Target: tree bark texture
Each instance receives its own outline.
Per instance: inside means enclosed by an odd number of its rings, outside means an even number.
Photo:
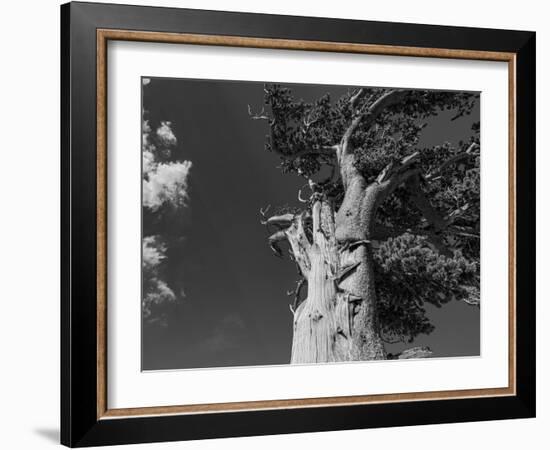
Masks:
[[[377,317],[372,248],[370,238],[375,211],[382,193],[377,186],[368,186],[363,177],[353,169],[353,155],[349,155],[341,166],[346,190],[344,200],[336,214],[332,202],[319,194],[315,193],[311,210],[312,220],[311,244],[305,235],[301,216],[286,231],[295,258],[307,282],[308,290],[306,298],[294,312],[293,341],[291,363],[310,363],[386,359],[386,353],[380,335]]]
[[[292,309],[294,315],[291,363],[313,363],[386,359],[401,359],[428,354],[429,350],[423,349],[397,355],[387,355],[381,335],[377,307],[372,240],[379,238],[374,226],[378,208],[399,185],[416,183],[413,196],[416,205],[435,229],[430,238],[434,246],[444,253],[445,249],[437,233],[445,225],[437,216],[423,195],[418,182],[419,169],[415,167],[420,153],[415,152],[386,166],[374,181],[367,181],[356,167],[355,153],[350,140],[362,121],[365,128],[371,126],[385,109],[402,101],[406,93],[402,90],[392,90],[382,95],[367,108],[357,107],[367,91],[360,89],[350,100],[350,104],[355,110],[353,117],[339,144],[312,151],[302,150],[291,157],[300,157],[303,153],[320,152],[334,155],[345,195],[336,212],[333,202],[321,192],[313,191],[309,210],[297,215],[289,214],[268,219],[265,223],[281,226],[270,238],[271,247],[278,255],[282,254],[277,242],[284,240],[289,242],[292,254],[307,287],[307,297]],[[302,283],[295,292],[298,301]]]

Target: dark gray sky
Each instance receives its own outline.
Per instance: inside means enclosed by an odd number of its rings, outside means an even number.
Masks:
[[[143,235],[162,234],[168,247],[162,270],[164,279],[176,294],[184,290],[185,296],[172,307],[165,327],[144,324],[142,336],[143,370],[254,365],[288,364],[290,357],[293,319],[288,306],[291,299],[284,293],[295,286],[296,270],[291,260],[275,258],[267,243],[267,231],[260,223],[259,209],[268,205],[297,204],[297,191],[303,184],[302,178],[279,171],[279,157],[264,150],[265,135],[269,132],[265,121],[251,121],[247,111],[247,105],[260,110],[263,102],[263,83],[249,82],[151,78],[151,82],[143,88],[143,107],[148,113],[151,122],[170,121],[178,142],[171,156],[175,160],[191,160],[193,165],[190,174],[190,205],[176,217],[143,215]],[[412,344],[387,346],[390,352],[418,345],[429,345],[437,356],[479,355],[479,309],[460,302],[451,302],[440,309],[425,305],[436,330],[429,335],[420,337]],[[447,141],[454,143],[469,136],[471,123],[479,119],[479,107],[476,114],[450,123],[450,114],[443,114],[432,120],[424,133],[421,145],[431,146]],[[310,101],[329,91],[334,101],[350,88],[345,86],[307,85],[290,85],[296,96]]]

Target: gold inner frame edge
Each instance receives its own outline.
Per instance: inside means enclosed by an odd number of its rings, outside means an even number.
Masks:
[[[210,413],[359,405],[365,404],[507,396],[516,395],[516,168],[515,164],[516,154],[515,132],[516,128],[516,54],[507,52],[415,47],[300,40],[275,39],[234,36],[169,33],[108,29],[98,29],[96,33],[97,39],[96,55],[97,145],[97,275],[97,419],[113,419],[126,417]],[[508,63],[509,83],[509,181],[509,298],[508,387],[495,388],[346,396],[238,402],[109,409],[107,403],[107,203],[107,46],[108,40],[148,42],[176,44],[209,45],[257,48],[370,54],[381,55],[500,61]]]

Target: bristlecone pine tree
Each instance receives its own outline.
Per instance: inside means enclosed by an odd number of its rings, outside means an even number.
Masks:
[[[294,98],[290,89],[277,85],[265,85],[264,109],[258,114],[249,109],[251,119],[268,121],[270,132],[266,139],[266,149],[280,156],[282,173],[297,173],[305,179],[304,188],[297,193],[304,208],[283,207],[268,216],[266,208],[262,209],[263,222],[270,230],[269,245],[278,256],[283,256],[287,247],[290,258],[297,266],[299,277],[293,296],[293,336],[291,363],[312,363],[424,357],[432,353],[428,347],[417,347],[392,355],[385,350],[385,342],[412,342],[420,333],[429,334],[434,328],[426,315],[424,303],[440,306],[454,299],[479,306],[479,123],[472,124],[472,133],[455,147],[447,143],[431,148],[419,148],[420,136],[430,117],[448,109],[454,119],[468,115],[477,104],[478,95],[473,93],[366,88],[351,91],[333,103],[327,94],[311,104]]]

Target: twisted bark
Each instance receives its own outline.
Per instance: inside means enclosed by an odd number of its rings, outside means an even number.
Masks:
[[[304,150],[288,155],[277,150],[281,156],[291,160],[304,154],[324,153],[336,155],[335,175],[339,175],[344,188],[344,197],[337,212],[329,198],[322,192],[314,192],[309,201],[311,208],[300,214],[286,214],[269,218],[263,223],[279,227],[269,238],[271,247],[277,254],[283,255],[278,243],[286,240],[303,279],[294,292],[295,302],[291,309],[293,316],[293,335],[291,363],[312,363],[385,359],[403,359],[429,356],[430,352],[428,348],[415,348],[397,355],[388,355],[385,350],[380,330],[375,286],[372,241],[380,238],[380,229],[375,229],[375,219],[378,207],[404,182],[413,190],[413,201],[424,215],[429,225],[422,233],[428,234],[442,252],[446,251],[442,242],[437,241],[439,233],[453,222],[463,209],[446,218],[441,218],[421,192],[417,164],[419,153],[414,153],[385,167],[374,181],[369,183],[356,168],[354,152],[350,140],[357,127],[373,125],[385,109],[403,100],[406,93],[402,90],[391,90],[374,101],[362,101],[366,91],[360,90],[350,98],[350,105],[355,111],[350,124],[338,145]],[[432,176],[438,176],[449,166],[463,159],[461,154],[444,163]],[[307,296],[299,303],[300,292],[307,285]],[[464,157],[468,157],[475,147],[471,146]],[[299,193],[300,201],[307,202]]]

